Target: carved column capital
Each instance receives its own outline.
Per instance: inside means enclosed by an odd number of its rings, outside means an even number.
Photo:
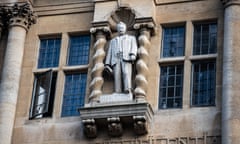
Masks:
[[[97,32],[101,32],[105,34],[110,34],[111,31],[109,27],[108,26],[104,26],[102,27],[92,27],[90,30],[90,31],[92,34],[96,34]]]
[[[240,0],[221,0],[222,4],[223,2],[224,7],[227,7],[231,5],[240,5]]]
[[[155,30],[156,32],[155,27],[155,26],[154,22],[144,22],[140,23],[137,23],[134,25],[134,29],[139,30],[140,33],[145,31],[149,31],[151,35],[151,36],[155,35]]]
[[[36,23],[36,19],[37,17],[34,13],[32,9],[32,8],[29,3],[27,3],[21,4],[17,3],[10,7],[5,7],[6,16],[8,20],[7,24],[8,24],[9,27],[16,26],[20,26],[26,29],[27,30],[29,29],[31,25]]]

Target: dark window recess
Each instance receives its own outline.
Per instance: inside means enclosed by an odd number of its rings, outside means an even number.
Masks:
[[[31,105],[29,118],[31,119],[47,117],[52,117],[54,99],[56,83],[57,73],[53,72],[50,70],[48,71],[40,74],[37,74],[35,75],[34,86],[33,92]]]

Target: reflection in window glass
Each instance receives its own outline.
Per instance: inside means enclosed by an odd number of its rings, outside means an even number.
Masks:
[[[75,116],[79,115],[79,113],[77,109],[84,106],[84,100],[86,87],[87,75],[86,73],[81,73],[79,74],[68,74],[66,75],[64,91],[62,109],[62,115],[63,117],[68,116]]]
[[[193,51],[193,55],[211,54],[216,53],[217,45],[217,25],[216,23],[212,23],[210,24],[195,24],[194,27],[194,38]]]
[[[168,66],[163,66],[161,67],[160,86],[159,106],[160,109],[173,108],[181,108],[182,106],[182,99],[183,81],[183,65],[172,65]]]
[[[50,39],[44,39],[40,40],[39,59],[38,57],[38,68],[42,68],[57,67],[59,63],[59,59],[61,43],[61,39],[59,38],[52,38]]]
[[[215,74],[216,74],[215,69],[215,62],[213,61],[209,61],[205,62],[197,62],[193,63],[192,70],[193,70],[192,75],[192,105],[195,106],[205,106],[214,105],[215,103],[215,85],[216,81]]]
[[[171,57],[182,56],[184,55],[185,39],[185,27],[183,26],[179,27],[174,27],[164,28],[163,33],[163,38],[162,55],[164,57]]]
[[[88,64],[89,53],[90,41],[90,37],[89,35],[86,35],[82,36],[72,36],[70,39],[70,43],[68,59],[68,65],[83,65]]]

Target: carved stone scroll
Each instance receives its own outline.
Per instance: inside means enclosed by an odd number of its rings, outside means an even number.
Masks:
[[[99,96],[102,95],[102,86],[104,81],[102,75],[102,73],[104,69],[104,65],[103,61],[106,55],[104,49],[106,42],[106,38],[108,34],[109,36],[110,30],[108,27],[101,27],[99,28],[91,28],[90,32],[95,35],[96,40],[93,47],[94,48],[93,63],[93,67],[91,71],[91,77],[90,88],[90,92],[89,101],[94,103],[95,102],[99,102]]]

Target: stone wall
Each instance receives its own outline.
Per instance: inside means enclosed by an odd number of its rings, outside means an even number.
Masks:
[[[107,19],[110,15],[117,7],[117,1],[112,1],[96,0],[95,4],[89,1],[78,1],[74,0],[68,1],[59,1],[35,0],[35,12],[39,15],[37,24],[33,25],[29,31],[26,38],[19,93],[16,111],[16,115],[12,141],[13,144],[57,144],[98,143],[150,143],[173,144],[177,143],[186,144],[196,144],[197,139],[202,144],[219,144],[221,133],[221,105],[222,61],[223,17],[223,10],[222,3],[218,0],[198,0],[194,1],[182,0],[175,0],[153,1],[149,2],[136,0],[122,2],[126,5],[127,4],[135,10],[138,17],[143,16],[146,10],[147,16],[153,17],[156,24],[156,34],[151,39],[152,46],[149,52],[149,72],[148,79],[149,83],[146,98],[152,106],[154,113],[153,121],[151,122],[149,134],[141,137],[137,137],[126,127],[122,137],[118,138],[112,138],[107,135],[106,131],[103,127],[100,133],[96,139],[88,139],[83,136],[83,129],[80,117],[61,117],[62,98],[64,83],[64,71],[66,59],[69,35],[73,33],[88,33],[91,27],[91,22],[96,22]],[[193,30],[192,23],[196,21],[204,21],[206,20],[216,20],[218,24],[218,34],[217,67],[216,106],[208,107],[191,107],[190,102],[190,91],[191,59],[190,59],[192,44],[192,36]],[[171,24],[184,23],[186,27],[186,54],[184,64],[185,76],[190,76],[184,80],[183,108],[179,109],[174,109],[158,110],[159,82],[159,74],[160,76],[159,64],[161,63],[160,54],[162,34],[162,25]],[[37,71],[37,61],[39,46],[39,37],[56,36],[56,35],[62,38],[61,52],[58,77],[54,104],[54,108],[52,117],[48,118],[29,120],[29,110],[31,103],[34,76],[33,73]],[[112,91],[107,87],[103,87],[103,92]],[[90,81],[91,63],[90,61],[88,75]],[[94,54],[92,48],[90,57]],[[145,6],[145,9],[140,8]]]

